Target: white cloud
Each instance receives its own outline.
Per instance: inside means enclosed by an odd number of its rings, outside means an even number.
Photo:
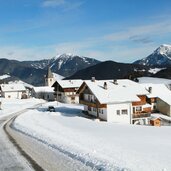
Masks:
[[[42,4],[43,7],[54,7],[52,8],[58,7],[62,7],[64,11],[67,11],[79,8],[84,2],[79,0],[80,1],[76,0],[78,1],[72,1],[72,2],[68,0],[44,0]]]
[[[66,1],[64,0],[44,0],[43,4],[41,4],[45,7],[55,7],[60,6],[66,4]]]
[[[25,60],[32,60],[47,59],[52,57],[56,55],[54,48],[50,46],[48,47],[42,47],[32,48],[28,48],[16,46],[6,46],[2,47],[1,45],[0,50],[0,58],[2,58],[13,59],[22,61]]]
[[[162,35],[160,34],[170,33],[171,31],[171,24],[170,20],[168,21],[164,21],[156,23],[145,25],[130,27],[129,27],[122,31],[118,32],[117,32],[110,34],[104,36],[104,39],[110,41],[120,41],[127,40],[131,37],[138,36],[142,37],[145,36],[145,37],[147,36]]]

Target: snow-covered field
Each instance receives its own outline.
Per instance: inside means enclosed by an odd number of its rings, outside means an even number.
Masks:
[[[33,98],[27,99],[10,99],[0,98],[1,106],[0,114],[0,118],[2,118],[3,117],[19,111],[28,107],[32,107],[32,106],[45,101],[42,100]]]
[[[148,72],[155,74],[160,71],[166,68],[150,68]]]
[[[145,83],[160,84],[167,84],[165,85],[171,84],[171,80],[169,79],[160,78],[152,77],[139,77],[138,79],[140,84],[141,83]]]
[[[22,131],[31,136],[40,140],[54,149],[57,153],[61,152],[72,158],[74,160],[78,160],[89,166],[95,166],[96,169],[107,170],[128,171],[126,170],[141,171],[171,171],[171,135],[170,137],[171,127],[162,127],[142,126],[134,125],[126,125],[115,123],[100,122],[98,121],[85,118],[81,111],[84,107],[77,105],[69,105],[53,102],[44,105],[37,109],[32,110],[20,116],[15,120],[14,127],[15,128]],[[56,109],[56,112],[47,112],[47,105],[54,105]]]

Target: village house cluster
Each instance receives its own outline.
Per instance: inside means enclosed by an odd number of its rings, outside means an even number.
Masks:
[[[132,124],[141,124],[145,125],[151,123],[159,122],[158,118],[151,117],[151,114],[155,112],[160,112],[165,115],[171,116],[171,90],[166,85],[162,84],[141,84],[137,82],[127,79],[101,80],[96,80],[93,76],[91,80],[55,80],[51,71],[49,67],[47,74],[45,77],[45,86],[38,87],[34,87],[31,89],[20,84],[2,84],[0,88],[1,92],[1,96],[7,98],[25,98],[32,97],[44,99],[48,101],[58,101],[64,103],[82,104],[84,107],[84,113],[92,117],[97,118],[104,121],[113,122],[125,123]]]

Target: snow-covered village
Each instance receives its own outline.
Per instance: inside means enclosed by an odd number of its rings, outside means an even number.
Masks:
[[[10,152],[8,161],[7,154],[3,155],[3,150],[4,146],[1,147],[2,158],[3,164],[0,165],[0,171],[9,166],[13,170],[31,170],[40,167],[44,170],[124,170],[157,170],[162,171],[171,169],[171,165],[170,160],[171,154],[169,150],[171,139],[168,135],[171,129],[171,80],[152,77],[140,77],[133,81],[129,79],[98,80],[94,77],[90,80],[62,80],[50,71],[49,67],[44,78],[44,86],[35,87],[23,82],[10,82],[7,84],[1,84],[1,106],[0,115],[2,139]],[[19,159],[23,155],[23,151],[20,155],[21,149],[36,163],[32,163],[28,164],[29,159]],[[9,77],[7,74],[0,77],[0,78]],[[17,159],[17,165],[13,162]]]
[[[171,171],[171,51],[171,21],[170,0],[151,0],[147,3],[143,0],[124,0],[120,1],[114,0],[28,0],[6,0],[1,2],[0,9],[0,139],[0,171]]]

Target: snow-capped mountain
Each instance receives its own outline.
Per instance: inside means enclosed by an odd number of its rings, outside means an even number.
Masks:
[[[164,44],[162,45],[156,49],[153,53],[148,56],[147,57],[140,60],[135,61],[134,63],[137,64],[149,66],[157,66],[162,67],[171,65],[171,45],[168,45]]]
[[[58,55],[50,59],[46,59],[37,61],[25,61],[9,60],[5,58],[1,58],[0,61],[0,75],[4,75],[7,74],[12,76],[8,79],[7,77],[4,82],[18,79],[33,85],[44,85],[44,76],[46,75],[48,66],[49,67],[51,67],[52,72],[57,74],[59,74],[54,76],[61,79],[64,77],[69,76],[70,76],[79,70],[83,69],[90,66],[94,65],[101,62],[91,58],[82,57],[74,55],[68,54],[61,54],[63,55]]]
[[[56,73],[65,77],[73,75],[73,74],[79,70],[83,69],[96,64],[100,62],[101,61],[96,60],[92,58],[85,57],[71,54],[60,54],[62,55],[58,55],[50,59],[48,59],[37,61],[24,61],[23,63],[30,66],[31,67],[33,67],[37,69],[46,69],[49,67],[51,67],[51,70]]]

